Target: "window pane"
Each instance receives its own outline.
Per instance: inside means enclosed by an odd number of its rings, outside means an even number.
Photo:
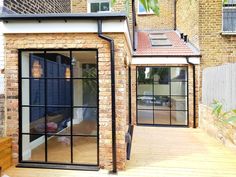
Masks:
[[[154,82],[154,95],[169,95],[170,93],[170,87],[169,83],[164,84],[160,84],[156,82]]]
[[[74,108],[73,111],[74,116],[73,121],[73,135],[97,135],[97,118],[98,120],[97,113],[97,108]]]
[[[187,125],[187,111],[172,111],[171,114],[171,123],[174,125]]]
[[[44,77],[44,54],[43,50],[42,52],[28,51],[30,52],[22,52],[21,55],[21,63],[22,69],[21,71],[22,77],[32,77],[37,78]]]
[[[151,110],[138,110],[138,123],[141,124],[153,124],[153,111]]]
[[[154,122],[155,124],[170,125],[170,111],[154,111]]]
[[[70,70],[70,55],[69,51],[49,51],[49,52],[47,51],[45,58],[46,58],[47,72],[47,77],[50,78],[69,78],[71,77]]]
[[[22,157],[23,161],[35,161],[44,162],[45,160],[45,136],[41,136],[36,139],[33,141],[30,140],[30,135],[22,135]]]
[[[156,84],[165,85],[167,85],[169,83],[170,79],[170,68],[168,67],[154,67],[156,68],[152,68],[152,74],[151,74]]]
[[[47,146],[48,162],[66,163],[71,163],[71,141],[70,136],[48,136],[47,141]]]
[[[45,111],[44,107],[23,107],[22,110],[22,132],[25,133],[40,134],[44,134],[45,132]],[[35,138],[37,138],[36,136]]]
[[[69,106],[71,105],[71,86],[70,82],[72,81],[65,79],[47,79],[47,105],[51,105],[56,106],[60,105]]]
[[[71,114],[71,108],[70,108],[48,107],[47,110],[47,133],[50,134],[60,133],[62,135],[70,134],[70,130],[67,128],[70,126]]]
[[[153,103],[154,97],[152,96],[137,96],[138,109],[153,109]]]
[[[74,106],[91,106],[96,107],[97,105],[97,80],[95,79],[77,79],[73,81],[74,97]]]
[[[139,13],[146,13],[146,11],[143,5],[139,2]]]
[[[187,95],[187,82],[171,82],[171,95]]]
[[[174,81],[187,81],[187,68],[185,67],[172,67],[171,70],[171,80]]]
[[[154,96],[154,109],[163,110],[169,110],[170,108],[170,97],[168,96]]]
[[[180,110],[184,111],[182,110],[187,110],[187,97],[185,96],[172,96],[171,99],[171,105],[172,103],[171,108],[171,110]]]
[[[99,10],[99,3],[92,3],[90,4],[91,12],[98,12]]]
[[[73,51],[72,54],[73,76],[73,78],[97,78],[97,52],[95,51]]]
[[[101,5],[101,11],[109,11],[110,10],[109,7],[109,2],[102,2]]]
[[[73,137],[73,162],[79,164],[91,164],[96,165],[97,163],[97,137]]]

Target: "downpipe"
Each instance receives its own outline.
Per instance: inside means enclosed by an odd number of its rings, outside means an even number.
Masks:
[[[111,104],[112,110],[112,158],[113,168],[111,172],[112,173],[117,173],[117,163],[116,146],[117,148],[116,141],[116,120],[115,116],[116,114],[115,91],[115,60],[114,56],[115,52],[114,47],[114,40],[111,38],[107,36],[103,35],[102,28],[102,20],[98,20],[98,36],[103,39],[109,42],[110,44],[110,59],[111,69],[110,67],[111,73],[111,98],[112,106]]]

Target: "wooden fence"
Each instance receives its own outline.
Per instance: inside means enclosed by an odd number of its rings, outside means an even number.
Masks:
[[[232,64],[228,64],[216,67],[208,68],[207,68],[203,70],[202,89],[202,103],[206,105],[211,105],[214,99],[216,99],[220,101],[224,104],[224,111],[228,111],[232,109],[236,109],[236,63]]]

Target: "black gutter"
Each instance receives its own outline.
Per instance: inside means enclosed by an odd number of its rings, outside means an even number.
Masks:
[[[115,54],[114,40],[111,38],[107,36],[103,35],[102,28],[102,20],[98,20],[98,36],[103,39],[109,42],[110,44],[110,53],[111,77],[111,98],[112,106],[111,104],[112,110],[112,156],[113,168],[112,173],[117,173],[117,163],[116,146],[116,111],[115,94],[115,63],[114,52]]]
[[[1,14],[0,16],[0,20],[6,21],[15,20],[78,20],[76,19],[83,20],[88,20],[88,19],[92,20],[105,19],[103,20],[114,19],[127,19],[126,14],[122,13],[81,13],[77,14]]]
[[[192,67],[193,65],[193,117],[194,115],[193,120],[193,128],[197,128],[196,123],[196,76],[195,72],[196,72],[195,64],[191,62],[190,62],[188,57],[186,57],[186,59],[187,63],[191,65]]]

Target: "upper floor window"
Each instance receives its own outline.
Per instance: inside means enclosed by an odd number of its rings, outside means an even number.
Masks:
[[[111,8],[111,5],[110,0],[89,0],[88,3],[88,12],[96,13],[97,12],[110,12]]]
[[[236,32],[236,0],[227,0],[227,1],[223,3],[223,31],[226,32]]]
[[[138,1],[138,14],[153,14],[153,12],[151,9],[150,11],[146,11],[143,5],[141,5],[143,4]]]

